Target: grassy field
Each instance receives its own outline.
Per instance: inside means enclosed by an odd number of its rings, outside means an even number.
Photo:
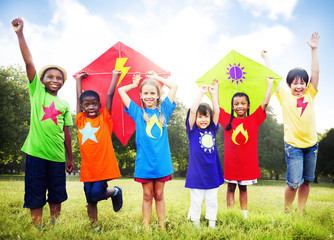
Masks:
[[[34,239],[38,238],[49,239],[172,239],[303,239],[334,239],[334,184],[312,184],[309,198],[305,212],[301,214],[296,211],[296,203],[292,212],[288,214],[283,212],[283,198],[285,183],[281,181],[260,181],[256,185],[248,187],[248,219],[244,220],[239,210],[239,204],[237,200],[235,210],[227,210],[225,201],[226,189],[225,184],[220,187],[218,195],[219,207],[217,219],[217,229],[209,229],[204,218],[205,204],[202,205],[201,229],[197,229],[186,219],[190,203],[189,189],[184,188],[185,179],[176,179],[166,184],[165,191],[166,207],[166,233],[161,232],[158,226],[157,218],[154,209],[151,223],[152,229],[147,232],[143,231],[141,210],[142,196],[141,184],[137,183],[132,179],[121,179],[110,182],[110,186],[118,185],[123,188],[124,205],[122,210],[117,213],[113,212],[111,200],[102,201],[98,204],[100,233],[92,232],[90,226],[87,215],[83,184],[79,182],[78,177],[68,177],[67,188],[69,199],[63,203],[61,216],[54,225],[50,224],[49,213],[49,208],[45,205],[43,220],[43,231],[39,231],[32,226],[29,210],[23,208],[24,188],[24,181],[23,177],[0,176],[0,239]]]

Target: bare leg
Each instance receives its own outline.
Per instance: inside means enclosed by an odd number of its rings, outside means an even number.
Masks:
[[[238,185],[239,187],[239,196],[240,206],[241,210],[247,210],[247,186],[243,185]]]
[[[154,197],[156,206],[156,210],[157,214],[159,220],[160,228],[164,230],[165,228],[165,211],[166,205],[165,207],[164,192],[164,187],[165,183],[164,182],[154,181]]]
[[[35,227],[40,226],[42,223],[42,216],[43,208],[39,208],[37,209],[30,209],[30,211],[33,223]]]
[[[236,185],[237,184],[229,183],[228,182],[227,190],[227,194],[226,198],[227,204],[227,208],[233,208],[234,206],[235,200],[234,196]]]
[[[304,183],[299,187],[298,194],[298,210],[301,212],[303,212],[304,209],[306,204],[310,189],[310,182],[306,181],[304,181]]]
[[[285,190],[285,194],[284,209],[285,212],[290,212],[291,208],[291,206],[294,200],[296,195],[297,189],[294,189],[287,185]]]
[[[88,216],[91,223],[92,227],[95,227],[95,223],[97,222],[98,218],[98,214],[97,203],[88,203],[87,210]]]
[[[50,212],[50,216],[51,220],[55,221],[60,215],[61,209],[61,203],[57,204],[51,204],[49,203]]]
[[[153,182],[148,182],[150,183],[144,183],[142,184],[143,190],[143,201],[142,206],[143,222],[145,230],[148,230],[150,222],[152,211],[153,190]]]

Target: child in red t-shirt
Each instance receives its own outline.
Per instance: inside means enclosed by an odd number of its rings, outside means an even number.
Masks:
[[[228,184],[227,189],[227,208],[233,208],[235,200],[234,197],[235,190],[237,184],[239,187],[240,199],[240,207],[245,218],[247,218],[247,186],[257,182],[257,178],[261,177],[258,163],[257,146],[258,129],[259,127],[266,117],[265,109],[269,103],[273,82],[273,78],[268,78],[268,85],[264,100],[262,104],[254,113],[249,116],[250,101],[247,94],[238,92],[232,97],[231,108],[231,114],[227,113],[224,110],[220,111],[219,123],[225,128],[224,135],[224,176],[225,180]],[[236,113],[236,117],[234,117],[234,112]]]
[[[77,111],[76,122],[78,129],[78,135],[82,160],[81,164],[80,181],[84,182],[84,189],[88,205],[87,208],[88,216],[91,222],[94,231],[100,231],[99,227],[95,226],[98,218],[97,205],[98,201],[107,199],[111,197],[113,205],[114,211],[117,212],[121,209],[123,204],[122,193],[122,189],[116,186],[112,189],[108,189],[107,181],[121,177],[114,151],[111,139],[113,123],[111,109],[113,97],[116,85],[117,79],[121,72],[114,69],[110,86],[107,95],[106,105],[101,113],[99,112],[101,105],[99,95],[94,91],[88,90],[82,93],[81,80],[89,75],[84,72],[76,76],[77,84]]]

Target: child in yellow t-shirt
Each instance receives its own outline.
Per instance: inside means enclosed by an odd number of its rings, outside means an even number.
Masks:
[[[310,83],[307,72],[303,69],[297,68],[290,70],[287,76],[287,84],[291,91],[291,94],[278,86],[275,93],[282,107],[284,128],[284,137],[287,167],[286,180],[287,184],[285,192],[285,198],[284,207],[286,212],[289,212],[295,197],[298,189],[298,207],[299,211],[303,211],[310,191],[310,184],[315,178],[314,174],[315,170],[318,148],[314,108],[314,98],[318,91],[319,73],[319,65],[317,49],[320,36],[316,32],[311,35],[311,41],[306,43],[311,47],[312,58]],[[267,66],[270,67],[268,57],[265,53],[263,56]]]

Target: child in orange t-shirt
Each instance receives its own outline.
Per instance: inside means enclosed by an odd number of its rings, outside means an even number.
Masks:
[[[77,84],[77,109],[76,124],[78,128],[78,135],[82,160],[81,164],[80,181],[84,182],[84,189],[88,205],[87,210],[88,216],[91,222],[94,231],[100,231],[99,227],[96,227],[96,222],[98,218],[97,205],[98,201],[107,199],[111,197],[114,211],[117,212],[121,209],[123,204],[122,193],[122,189],[116,186],[112,189],[108,189],[107,181],[121,177],[114,151],[111,139],[113,124],[111,111],[112,101],[118,76],[122,73],[114,69],[111,82],[107,95],[106,105],[101,113],[99,113],[101,106],[99,95],[94,91],[88,90],[82,93],[81,80],[89,76],[84,71],[76,76]]]

